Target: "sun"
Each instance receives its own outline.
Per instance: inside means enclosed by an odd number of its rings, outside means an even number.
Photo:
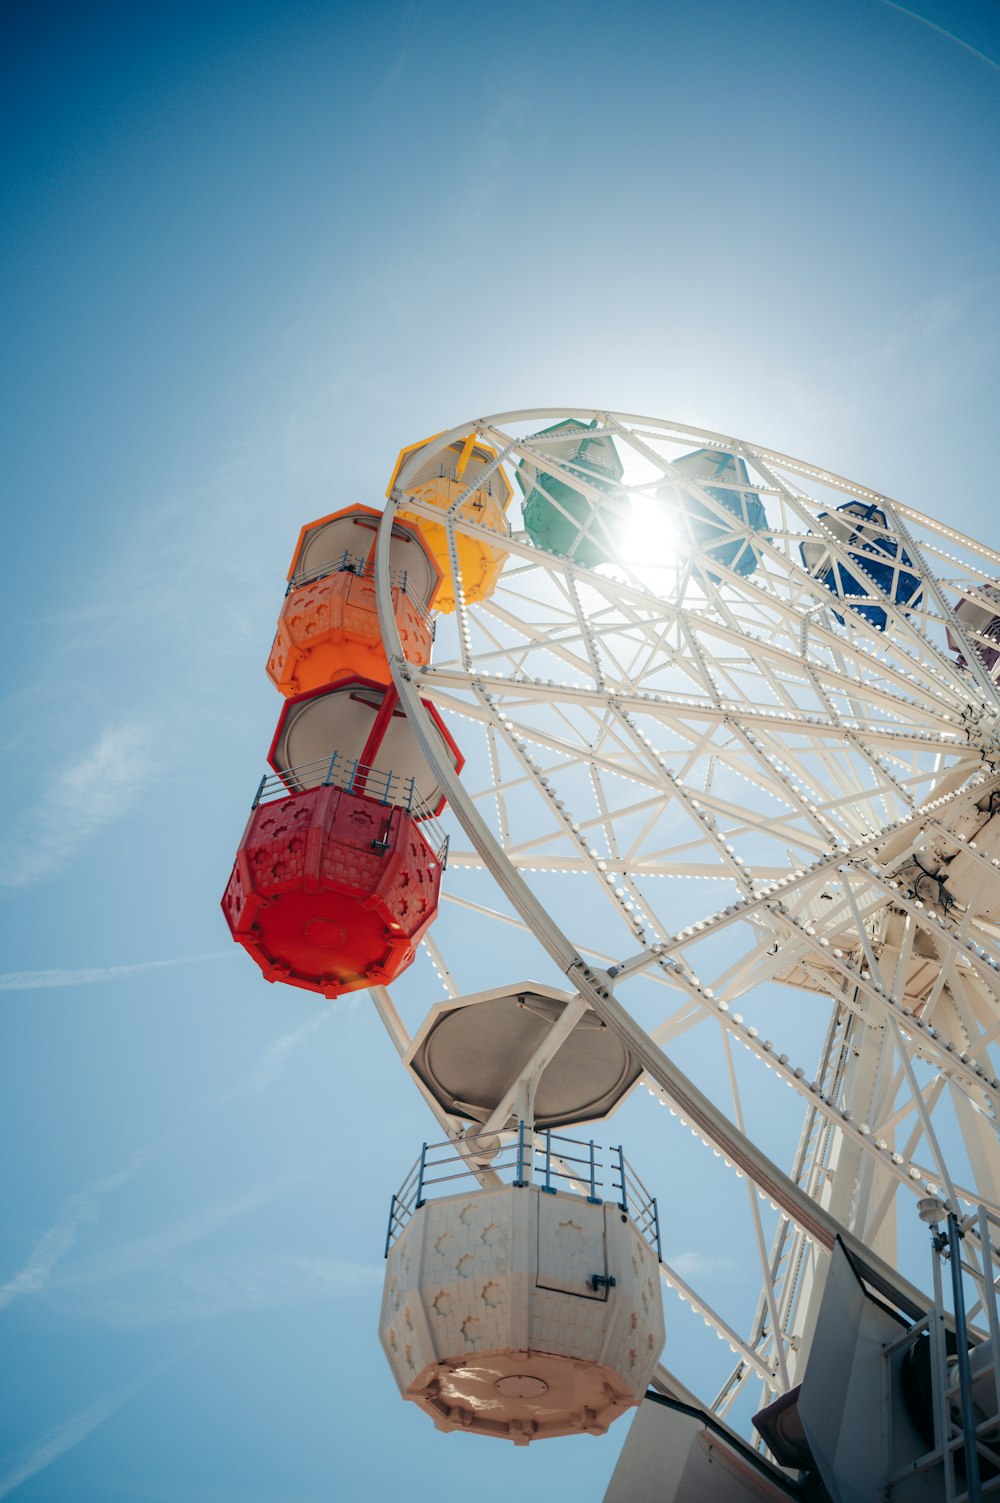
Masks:
[[[674,575],[680,563],[682,538],[673,509],[666,500],[647,490],[632,493],[629,497],[630,514],[623,532],[620,556],[621,563],[644,579],[660,580],[667,574]]]

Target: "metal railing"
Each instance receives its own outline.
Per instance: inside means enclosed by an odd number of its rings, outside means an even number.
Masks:
[[[593,1140],[578,1140],[546,1131],[536,1132],[520,1121],[515,1132],[498,1135],[468,1135],[462,1139],[422,1145],[421,1151],[399,1190],[392,1196],[385,1245],[385,1256],[414,1214],[429,1198],[454,1192],[443,1187],[478,1176],[484,1160],[488,1158],[490,1170],[504,1182],[516,1188],[537,1186],[542,1193],[582,1195],[590,1204],[614,1203],[629,1217],[660,1260],[662,1256],[656,1198],[650,1195],[624,1156],[620,1145],[605,1150]]]
[[[342,554],[311,569],[293,574],[286,587],[286,596],[303,587],[335,574],[345,573],[374,581],[375,575],[374,560],[352,554],[346,549]],[[436,621],[431,619],[428,604],[410,591],[409,570],[405,569],[390,569],[389,574],[390,585],[410,600],[422,623],[428,625],[432,638],[436,630]]]
[[[923,1339],[928,1340],[934,1443],[929,1452],[894,1471],[888,1478],[890,1487],[917,1472],[941,1466],[944,1476],[943,1503],[973,1503],[1000,1490],[1000,1314],[998,1299],[1000,1275],[1000,1216],[982,1205],[963,1218],[930,1200],[920,1203],[921,1217],[931,1225],[934,1303],[929,1311],[884,1351],[888,1360],[897,1349]],[[965,1280],[970,1281],[976,1293],[972,1305],[966,1306]],[[944,1264],[949,1268],[950,1301],[945,1295]],[[955,1331],[953,1346],[948,1330]]]
[[[414,777],[405,777],[395,771],[361,763],[358,758],[350,758],[335,749],[332,755],[276,773],[267,773],[261,778],[251,805],[254,810],[261,804],[298,796],[321,787],[335,787],[370,800],[383,806],[400,808],[421,824],[422,833],[430,849],[442,866],[446,867],[449,838],[435,815],[435,810],[419,792]]]
[[[469,493],[467,500],[478,510],[482,509],[485,503],[475,499],[477,493],[485,491],[499,506],[503,507],[505,487],[502,480],[498,478],[498,467],[494,464],[490,474],[480,479],[478,472],[487,468],[488,464],[473,457],[460,478],[457,471],[461,454],[449,448],[436,462],[421,468],[411,481],[408,489],[399,491],[401,497],[413,496],[418,500],[423,499],[417,494],[419,489],[435,479],[444,479],[465,487]],[[474,465],[477,470],[470,474]]]

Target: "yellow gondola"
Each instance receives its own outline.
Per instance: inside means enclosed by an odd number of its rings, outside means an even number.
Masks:
[[[464,440],[458,440],[430,457],[407,482],[405,495],[446,512],[464,496],[456,511],[456,517],[506,538],[510,531],[505,514],[513,491],[497,461],[497,451],[471,434]],[[489,597],[494,591],[506,558],[505,549],[492,546],[486,538],[459,532],[455,537],[463,594],[469,605]],[[401,506],[398,517],[417,523],[445,576],[435,602],[435,609],[447,614],[455,610],[455,590],[446,527]],[[408,446],[400,452],[386,494],[392,496],[405,465],[416,454],[433,442],[433,437]]]

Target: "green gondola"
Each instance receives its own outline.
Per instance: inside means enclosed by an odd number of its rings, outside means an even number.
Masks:
[[[617,512],[575,486],[566,471],[579,475],[582,482],[602,492],[611,492],[622,480],[623,466],[612,438],[604,432],[596,432],[597,420],[587,424],[569,419],[542,431],[546,443],[533,442],[534,449],[550,456],[561,467],[558,475],[539,470],[537,463],[522,459],[515,476],[525,499],[523,505],[524,528],[535,546],[590,567],[610,561],[619,550],[626,520],[624,510]]]

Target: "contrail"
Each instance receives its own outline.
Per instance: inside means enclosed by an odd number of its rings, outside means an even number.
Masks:
[[[138,1380],[109,1394],[79,1410],[16,1456],[9,1458],[8,1469],[0,1474],[0,1501],[79,1444],[165,1371],[189,1355],[194,1348],[189,1348],[165,1359]]]
[[[145,1163],[146,1153],[138,1150],[125,1169],[91,1183],[68,1198],[64,1205],[62,1217],[38,1240],[21,1271],[0,1285],[0,1311],[21,1296],[37,1293],[46,1286],[53,1269],[75,1243],[82,1226],[95,1222],[98,1218],[103,1197],[133,1177]]]
[[[130,964],[83,968],[29,970],[0,973],[0,991],[14,991],[77,986],[113,980],[147,971],[180,965],[193,964],[225,958],[236,951],[217,952]]]
[[[299,1027],[285,1034],[265,1049],[256,1068],[242,1081],[215,1101],[207,1104],[211,1107],[226,1105],[237,1098],[259,1094],[266,1090],[284,1070],[292,1053],[309,1038],[328,1023],[334,1014],[332,1009],[327,1008],[318,1012],[315,1016]]]
[[[44,1436],[14,1461],[14,1465],[0,1477],[0,1499],[6,1498],[10,1493],[79,1444],[123,1405],[133,1395],[130,1391],[123,1395],[110,1395],[82,1409]]]
[[[892,0],[877,0],[882,4],[925,26],[941,35],[986,64],[1000,74],[1000,64],[959,37],[925,17],[908,9]]]
[[[88,1184],[67,1198],[57,1219],[36,1243],[23,1267],[0,1285],[0,1312],[20,1297],[39,1293],[47,1287],[54,1269],[76,1243],[82,1228],[98,1221],[104,1197],[133,1178],[150,1158],[179,1128],[179,1124],[153,1145],[135,1152],[125,1168]],[[293,1053],[334,1016],[332,1010],[325,1010],[267,1046],[254,1069],[228,1092],[186,1112],[181,1122],[195,1115],[225,1106],[242,1097],[251,1097],[265,1092],[286,1068]],[[274,1193],[274,1187],[264,1186],[250,1192],[250,1201],[236,1200],[219,1209],[225,1220],[241,1214],[261,1197]],[[171,964],[180,962],[154,962],[146,964]],[[185,1229],[182,1241],[189,1235]]]

